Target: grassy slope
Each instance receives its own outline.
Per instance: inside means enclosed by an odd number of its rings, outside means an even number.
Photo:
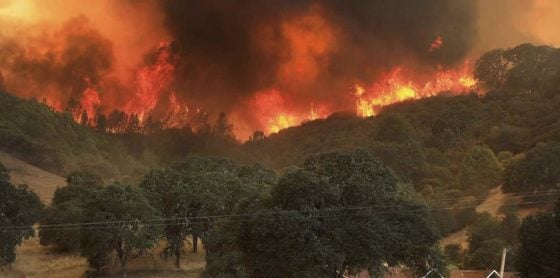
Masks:
[[[45,105],[33,100],[25,100],[0,92],[0,150],[28,163],[48,171],[64,175],[72,171],[86,169],[107,178],[124,178],[144,172],[148,169],[136,158],[130,155],[124,143],[113,136],[76,124],[68,113],[57,113]]]
[[[0,162],[10,171],[11,181],[12,183],[17,185],[21,184],[25,184],[40,197],[41,201],[46,204],[49,204],[54,194],[55,189],[58,187],[62,187],[66,185],[66,181],[64,178],[36,167],[5,153],[0,152]]]

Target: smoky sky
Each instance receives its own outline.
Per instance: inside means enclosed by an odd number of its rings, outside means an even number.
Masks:
[[[82,100],[84,90],[92,88],[99,93],[100,111],[107,113],[114,109],[125,110],[129,107],[141,109],[152,109],[151,113],[166,116],[172,96],[190,108],[201,108],[212,116],[224,112],[237,117],[235,122],[244,124],[246,128],[263,128],[264,123],[258,119],[272,116],[267,110],[271,105],[279,112],[308,113],[311,107],[330,112],[349,109],[356,102],[351,91],[354,84],[370,85],[396,67],[404,66],[416,75],[423,73],[427,76],[440,69],[462,63],[477,40],[478,2],[471,0],[245,0],[129,0],[109,2],[94,9],[97,13],[84,9],[81,14],[68,14],[69,18],[60,16],[61,25],[25,25],[21,34],[11,34],[9,26],[0,31],[0,87],[24,97],[46,98],[61,110]],[[171,54],[164,62],[172,64],[169,76],[154,76],[141,91],[139,73],[148,68],[158,75],[159,53],[170,50]],[[442,40],[441,46],[433,52],[429,47],[439,36]],[[126,16],[130,12],[130,18],[104,18],[104,14]],[[157,104],[153,107],[142,102],[157,97]],[[124,23],[113,33],[110,28],[116,22]],[[153,92],[149,89],[162,87],[161,91]]]
[[[41,36],[34,38],[18,38],[0,37],[0,70],[9,75],[10,79],[10,85],[19,93],[27,93],[54,96],[63,105],[72,100],[79,100],[83,91],[87,88],[100,85],[112,68],[114,60],[111,42],[105,38],[97,31],[89,26],[89,20],[83,16],[78,16],[68,21],[52,36]]]
[[[449,66],[463,60],[475,41],[477,1],[467,0],[370,0],[276,1],[248,0],[244,1],[192,0],[171,0],[162,2],[162,9],[165,15],[165,25],[171,33],[180,56],[176,85],[185,98],[206,104],[220,102],[218,109],[227,110],[229,105],[234,105],[257,91],[275,86],[282,90],[282,84],[278,84],[277,69],[291,57],[281,33],[281,23],[289,17],[307,13],[312,6],[319,6],[325,19],[336,31],[336,49],[326,54],[328,62],[322,63],[313,85],[300,89],[304,91],[315,90],[314,97],[329,99],[334,95],[332,91],[352,80],[371,81],[381,72],[404,63],[421,65],[426,68],[440,66]],[[271,30],[268,39],[273,41],[268,49],[263,50],[258,44],[257,31],[263,25]],[[438,36],[442,36],[444,42],[441,48],[432,52],[428,51],[429,44]],[[306,95],[306,92],[291,92],[286,94]]]

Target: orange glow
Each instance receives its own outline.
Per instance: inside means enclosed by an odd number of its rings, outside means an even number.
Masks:
[[[280,131],[281,130],[300,124],[295,116],[286,114],[280,114],[268,120],[268,126],[267,128],[269,133],[276,133]]]
[[[441,92],[465,93],[470,91],[476,83],[470,72],[470,66],[467,63],[455,70],[440,70],[428,78],[420,81],[411,81],[418,80],[407,76],[403,72],[403,68],[399,67],[382,76],[379,80],[367,88],[358,84],[354,84],[354,94],[356,98],[356,112],[359,116],[366,117],[376,115],[381,107],[411,99],[417,99],[436,95]]]
[[[432,96],[447,91],[458,93],[468,92],[476,83],[471,74],[471,67],[467,64],[456,68],[435,70],[435,61],[425,65],[418,65],[419,60],[394,56],[380,57],[378,61],[371,61],[359,55],[361,34],[348,33],[327,7],[318,2],[297,10],[280,14],[270,20],[251,22],[249,46],[271,56],[271,61],[256,61],[267,75],[246,78],[240,78],[239,82],[252,83],[241,87],[251,91],[235,92],[227,81],[209,94],[203,81],[221,84],[223,76],[210,74],[212,68],[221,66],[186,62],[195,58],[178,44],[172,48],[173,31],[168,31],[165,12],[157,1],[137,1],[132,5],[126,1],[100,0],[85,5],[78,1],[0,0],[0,22],[7,26],[0,33],[0,37],[12,38],[24,47],[19,55],[32,62],[15,69],[28,68],[35,74],[35,62],[54,64],[45,71],[46,81],[41,82],[39,78],[0,68],[7,88],[12,92],[26,98],[36,97],[57,111],[70,110],[75,120],[80,123],[85,113],[89,125],[94,125],[99,112],[108,117],[113,112],[124,114],[123,126],[110,127],[110,132],[127,132],[126,123],[133,123],[132,131],[144,133],[151,120],[164,128],[197,127],[197,123],[206,127],[212,124],[218,113],[225,112],[234,126],[236,136],[243,140],[257,130],[270,134],[308,121],[325,118],[330,114],[339,110],[354,109],[359,116],[366,117],[378,114],[383,106],[408,100]],[[80,65],[81,59],[70,59],[71,63],[77,63],[76,69],[63,58],[95,57],[88,51],[103,51],[105,46],[111,63],[90,74],[86,71],[89,65]],[[427,33],[432,35],[421,40],[419,46],[423,51],[435,54],[452,41],[437,34],[438,30]],[[356,61],[367,60],[373,67],[364,67],[363,72],[344,60],[349,52]],[[355,36],[358,40],[354,43],[345,41]],[[348,88],[353,85],[352,95],[348,95]],[[64,73],[50,75],[55,69]],[[401,61],[406,61],[398,67],[392,66]],[[65,49],[71,41],[74,48]],[[91,47],[86,41],[83,37],[92,41]],[[9,61],[18,55],[8,55]]]
[[[326,21],[322,13],[320,6],[314,5],[305,14],[288,19],[281,24],[281,32],[286,44],[286,49],[288,58],[278,69],[279,81],[290,86],[300,86],[309,84],[317,78],[321,69],[327,62],[325,57],[336,48],[335,29]]]
[[[432,52],[438,49],[443,45],[443,41],[442,37],[438,35],[435,40],[431,43],[429,48],[429,52]]]
[[[171,92],[169,99],[169,103],[166,116],[163,121],[164,128],[178,128],[186,126],[189,124],[190,117],[189,112],[189,107],[185,104],[179,101],[175,93],[176,92]]]
[[[98,92],[94,88],[90,87],[85,90],[82,95],[82,100],[81,98],[80,104],[84,112],[86,112],[87,116],[90,121],[95,118],[98,109],[101,103]]]
[[[142,115],[154,109],[161,95],[172,81],[175,68],[173,64],[171,63],[172,55],[169,48],[169,43],[161,42],[157,50],[157,55],[153,64],[146,65],[137,72],[135,83],[135,97],[130,100],[126,107],[125,111],[128,113],[133,113]]]
[[[309,106],[298,109],[289,104],[281,92],[275,89],[271,89],[258,92],[250,103],[250,109],[255,111],[256,117],[259,121],[258,126],[260,126],[266,134],[275,133],[292,126],[298,125],[304,122],[324,118],[328,116],[332,112],[324,105],[316,105],[310,104]]]

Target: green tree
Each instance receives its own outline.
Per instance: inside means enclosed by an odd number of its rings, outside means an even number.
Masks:
[[[427,207],[418,203],[411,191],[398,186],[396,178],[366,151],[356,151],[349,153],[331,153],[313,156],[307,159],[302,166],[284,175],[273,189],[269,208],[243,224],[239,244],[244,255],[245,269],[250,276],[261,276],[272,272],[274,277],[341,277],[347,271],[352,273],[367,269],[374,276],[382,272],[384,263],[391,265],[406,265],[422,270],[441,263],[442,254],[434,247],[438,236],[428,223]],[[372,209],[353,210],[348,208],[368,208]]]
[[[482,213],[484,214],[480,214],[473,224],[469,227],[468,231],[468,235],[469,249],[477,249],[482,246],[482,242],[490,238],[500,238],[502,234],[500,223],[499,221],[487,213]]]
[[[511,211],[507,211],[505,217],[500,220],[493,217],[489,213],[484,213],[478,216],[474,223],[468,229],[468,236],[469,248],[464,262],[465,268],[476,269],[496,269],[499,267],[503,248],[511,248],[516,245],[516,240],[515,235],[519,225],[519,218]],[[510,269],[510,266],[506,266]]]
[[[226,159],[198,157],[189,157],[188,159],[163,170],[153,171],[145,177],[140,186],[149,198],[152,205],[158,209],[164,217],[176,219],[175,223],[165,226],[165,235],[168,245],[168,250],[175,258],[175,265],[179,267],[183,243],[188,235],[193,236],[193,251],[196,251],[198,237],[205,239],[212,226],[212,218],[205,218],[204,216],[220,214],[228,214],[235,210],[238,203],[250,196],[253,191],[261,190],[274,182],[275,177],[274,173],[259,166],[247,167],[241,167]]]
[[[84,205],[81,222],[87,223],[98,222],[112,222],[111,225],[105,225],[101,228],[91,225],[83,225],[81,229],[81,238],[80,251],[92,267],[99,271],[108,263],[111,253],[116,252],[123,272],[126,273],[126,266],[130,253],[134,251],[142,251],[153,247],[158,241],[161,235],[160,227],[154,224],[153,220],[159,218],[158,212],[152,207],[144,196],[142,191],[135,187],[121,185],[117,183],[98,190],[96,194],[92,194]]]
[[[448,261],[453,264],[459,267],[460,269],[462,266],[462,262],[464,258],[464,253],[461,247],[461,245],[457,244],[451,244],[444,247],[444,253]]]
[[[412,141],[410,142],[401,144],[393,143],[374,143],[368,150],[381,162],[388,167],[404,182],[409,182],[416,184],[423,178],[425,177],[427,170],[427,165],[425,155],[422,146],[417,142]]]
[[[521,273],[522,277],[558,277],[560,266],[560,219],[558,212],[560,212],[560,202],[557,202],[555,213],[546,213],[527,217],[523,222],[519,231],[520,246],[518,251],[515,252],[516,269]]]
[[[474,76],[478,81],[482,85],[492,88],[499,88],[503,87],[506,81],[508,70],[510,66],[511,62],[504,55],[505,49],[496,49],[487,52],[480,57],[477,61],[475,65]]]
[[[417,140],[417,136],[416,132],[414,128],[406,118],[399,114],[395,113],[391,113],[386,115],[382,114],[379,119],[373,133],[373,139],[380,142],[385,142],[404,143],[413,141]]]
[[[24,240],[34,236],[34,230],[32,226],[39,218],[43,206],[37,195],[29,190],[24,186],[20,186],[16,187],[9,182],[9,174],[4,166],[0,163],[0,268],[10,264],[16,259],[16,247],[21,244]]]
[[[464,265],[468,269],[498,269],[500,266],[502,250],[507,246],[507,242],[500,238],[490,238],[479,243],[479,247],[469,252]]]
[[[479,196],[482,196],[487,190],[500,184],[503,170],[502,166],[498,159],[490,148],[484,145],[480,146],[474,146],[466,155],[461,166],[460,181],[463,191]]]
[[[465,135],[469,132],[476,121],[476,117],[474,109],[475,107],[470,107],[464,104],[459,104],[457,105],[450,105],[443,111],[438,116],[433,123],[431,129],[435,145],[444,150],[454,147],[462,140],[464,140]]]
[[[541,143],[526,153],[524,158],[509,164],[505,171],[504,192],[524,192],[541,191],[558,188],[560,184],[560,143],[554,142],[548,143]]]
[[[551,90],[556,90],[560,82],[560,50],[547,46],[536,46],[529,44],[522,44],[513,48],[492,50],[482,55],[475,65],[474,76],[479,82],[479,84],[492,89],[506,89],[524,93],[547,93]]]
[[[70,223],[79,223],[82,219],[83,207],[85,203],[89,198],[91,194],[102,187],[103,183],[102,179],[98,175],[83,171],[71,172],[67,177],[67,186],[57,188],[54,194],[51,204],[45,211],[40,221],[39,234],[40,240],[40,244],[46,246],[50,245],[55,247],[60,251],[66,251],[77,250],[79,247],[81,235],[80,229],[53,229],[48,226],[62,225]]]

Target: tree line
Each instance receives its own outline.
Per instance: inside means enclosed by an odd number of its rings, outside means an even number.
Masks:
[[[139,186],[130,186],[117,183],[105,185],[99,177],[86,172],[75,172],[67,177],[68,185],[57,189],[50,206],[45,209],[40,218],[35,217],[17,229],[32,233],[31,225],[38,220],[40,243],[62,251],[79,251],[96,273],[103,273],[110,264],[111,258],[117,258],[124,272],[131,253],[141,253],[164,241],[166,245],[165,254],[173,258],[178,267],[188,237],[196,247],[196,239],[200,240],[206,252],[207,264],[204,273],[204,277],[310,277],[325,276],[340,277],[344,274],[367,270],[371,273],[381,273],[386,265],[406,265],[421,271],[434,266],[443,266],[443,257],[436,245],[438,233],[430,224],[428,206],[419,201],[419,197],[366,151],[319,154],[281,175],[259,165],[245,166],[220,158],[194,157],[160,170],[154,170],[145,176]],[[3,233],[15,232],[7,226]]]
[[[39,222],[38,233],[41,244],[59,252],[76,251],[86,258],[94,274],[103,274],[112,267],[113,258],[117,258],[124,273],[131,254],[142,254],[164,241],[166,247],[162,255],[173,259],[176,267],[180,267],[186,244],[192,244],[194,253],[199,239],[205,251],[207,263],[203,273],[203,277],[340,277],[366,270],[373,275],[380,275],[390,266],[408,267],[421,273],[434,267],[444,272],[449,263],[468,268],[486,268],[499,262],[498,250],[506,246],[519,253],[514,268],[532,277],[532,272],[548,275],[548,271],[526,261],[534,258],[554,268],[558,246],[557,225],[558,204],[555,212],[527,218],[521,225],[513,210],[505,211],[506,217],[500,221],[488,215],[479,215],[470,227],[468,253],[453,245],[441,251],[436,243],[441,237],[431,212],[437,207],[424,202],[420,195],[394,175],[393,171],[379,163],[369,151],[358,151],[320,154],[310,157],[302,164],[287,170],[281,175],[259,165],[240,165],[228,159],[195,156],[163,169],[151,171],[137,187],[115,183],[106,185],[100,177],[84,171],[71,173],[67,178],[67,186],[57,189],[50,205],[44,208],[36,194],[22,186],[16,187],[9,182],[9,172],[0,167],[0,196],[3,201],[0,207],[0,246],[0,262],[3,267],[15,261],[17,246],[34,234],[33,224]]]

